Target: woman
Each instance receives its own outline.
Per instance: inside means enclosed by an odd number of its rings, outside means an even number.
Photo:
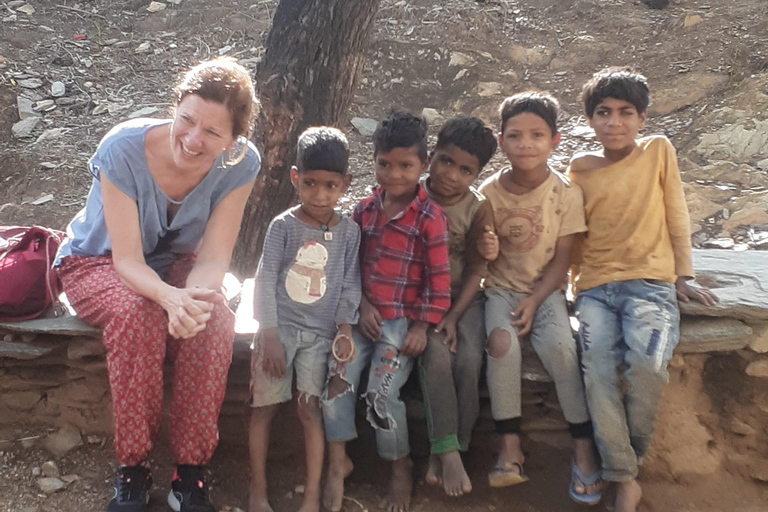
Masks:
[[[157,437],[161,418],[165,348],[174,364],[170,425],[171,446],[178,465],[167,501],[175,511],[215,511],[208,499],[203,466],[208,463],[218,443],[217,421],[223,399],[234,337],[234,317],[221,293],[222,280],[227,271],[245,206],[260,166],[260,156],[248,141],[259,106],[247,71],[232,59],[218,59],[200,64],[185,74],[175,91],[173,119],[138,119],[119,124],[105,136],[88,164],[94,180],[84,209],[70,222],[67,239],[59,251],[55,264],[69,301],[80,318],[102,328],[113,400],[114,442],[120,467],[109,512],[144,511],[152,481],[147,459]]]

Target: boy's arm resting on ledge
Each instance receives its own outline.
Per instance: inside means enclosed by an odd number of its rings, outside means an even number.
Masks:
[[[692,300],[694,301],[710,307],[716,305],[719,300],[715,294],[708,289],[694,286],[688,283],[689,278],[685,277],[678,277],[675,284],[677,297],[680,302],[687,303]]]
[[[514,319],[511,325],[518,328],[518,336],[523,336],[529,332],[537,309],[551,294],[562,287],[566,283],[567,272],[571,262],[571,249],[577,234],[571,234],[559,237],[556,244],[554,256],[545,267],[541,277],[535,284],[532,294],[520,301],[512,312]]]

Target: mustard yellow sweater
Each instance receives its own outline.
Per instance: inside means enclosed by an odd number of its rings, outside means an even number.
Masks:
[[[632,153],[620,161],[601,167],[605,161],[602,157],[588,154],[574,156],[567,174],[583,191],[588,232],[580,239],[574,252],[574,282],[577,292],[596,287],[611,282],[639,279],[653,279],[674,283],[678,277],[694,277],[691,258],[690,223],[674,147],[665,136],[650,136],[639,140]]]

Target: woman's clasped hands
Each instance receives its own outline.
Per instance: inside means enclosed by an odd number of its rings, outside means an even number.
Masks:
[[[169,334],[176,339],[190,339],[206,328],[207,322],[211,319],[211,314],[216,303],[225,303],[226,299],[221,293],[215,290],[200,288],[173,288],[160,302],[167,313]]]

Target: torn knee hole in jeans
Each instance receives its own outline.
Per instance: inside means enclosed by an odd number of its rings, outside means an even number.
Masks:
[[[387,403],[388,397],[380,390],[375,392],[369,392],[366,396],[366,417],[370,424],[376,429],[391,431],[397,427],[395,420],[388,411]]]
[[[487,350],[488,356],[495,359],[501,358],[508,353],[511,345],[511,338],[508,332],[498,330],[494,330],[489,338]]]
[[[325,390],[323,393],[323,401],[327,403],[332,401],[348,393],[354,392],[352,384],[347,381],[342,375],[336,374],[329,379]]]

